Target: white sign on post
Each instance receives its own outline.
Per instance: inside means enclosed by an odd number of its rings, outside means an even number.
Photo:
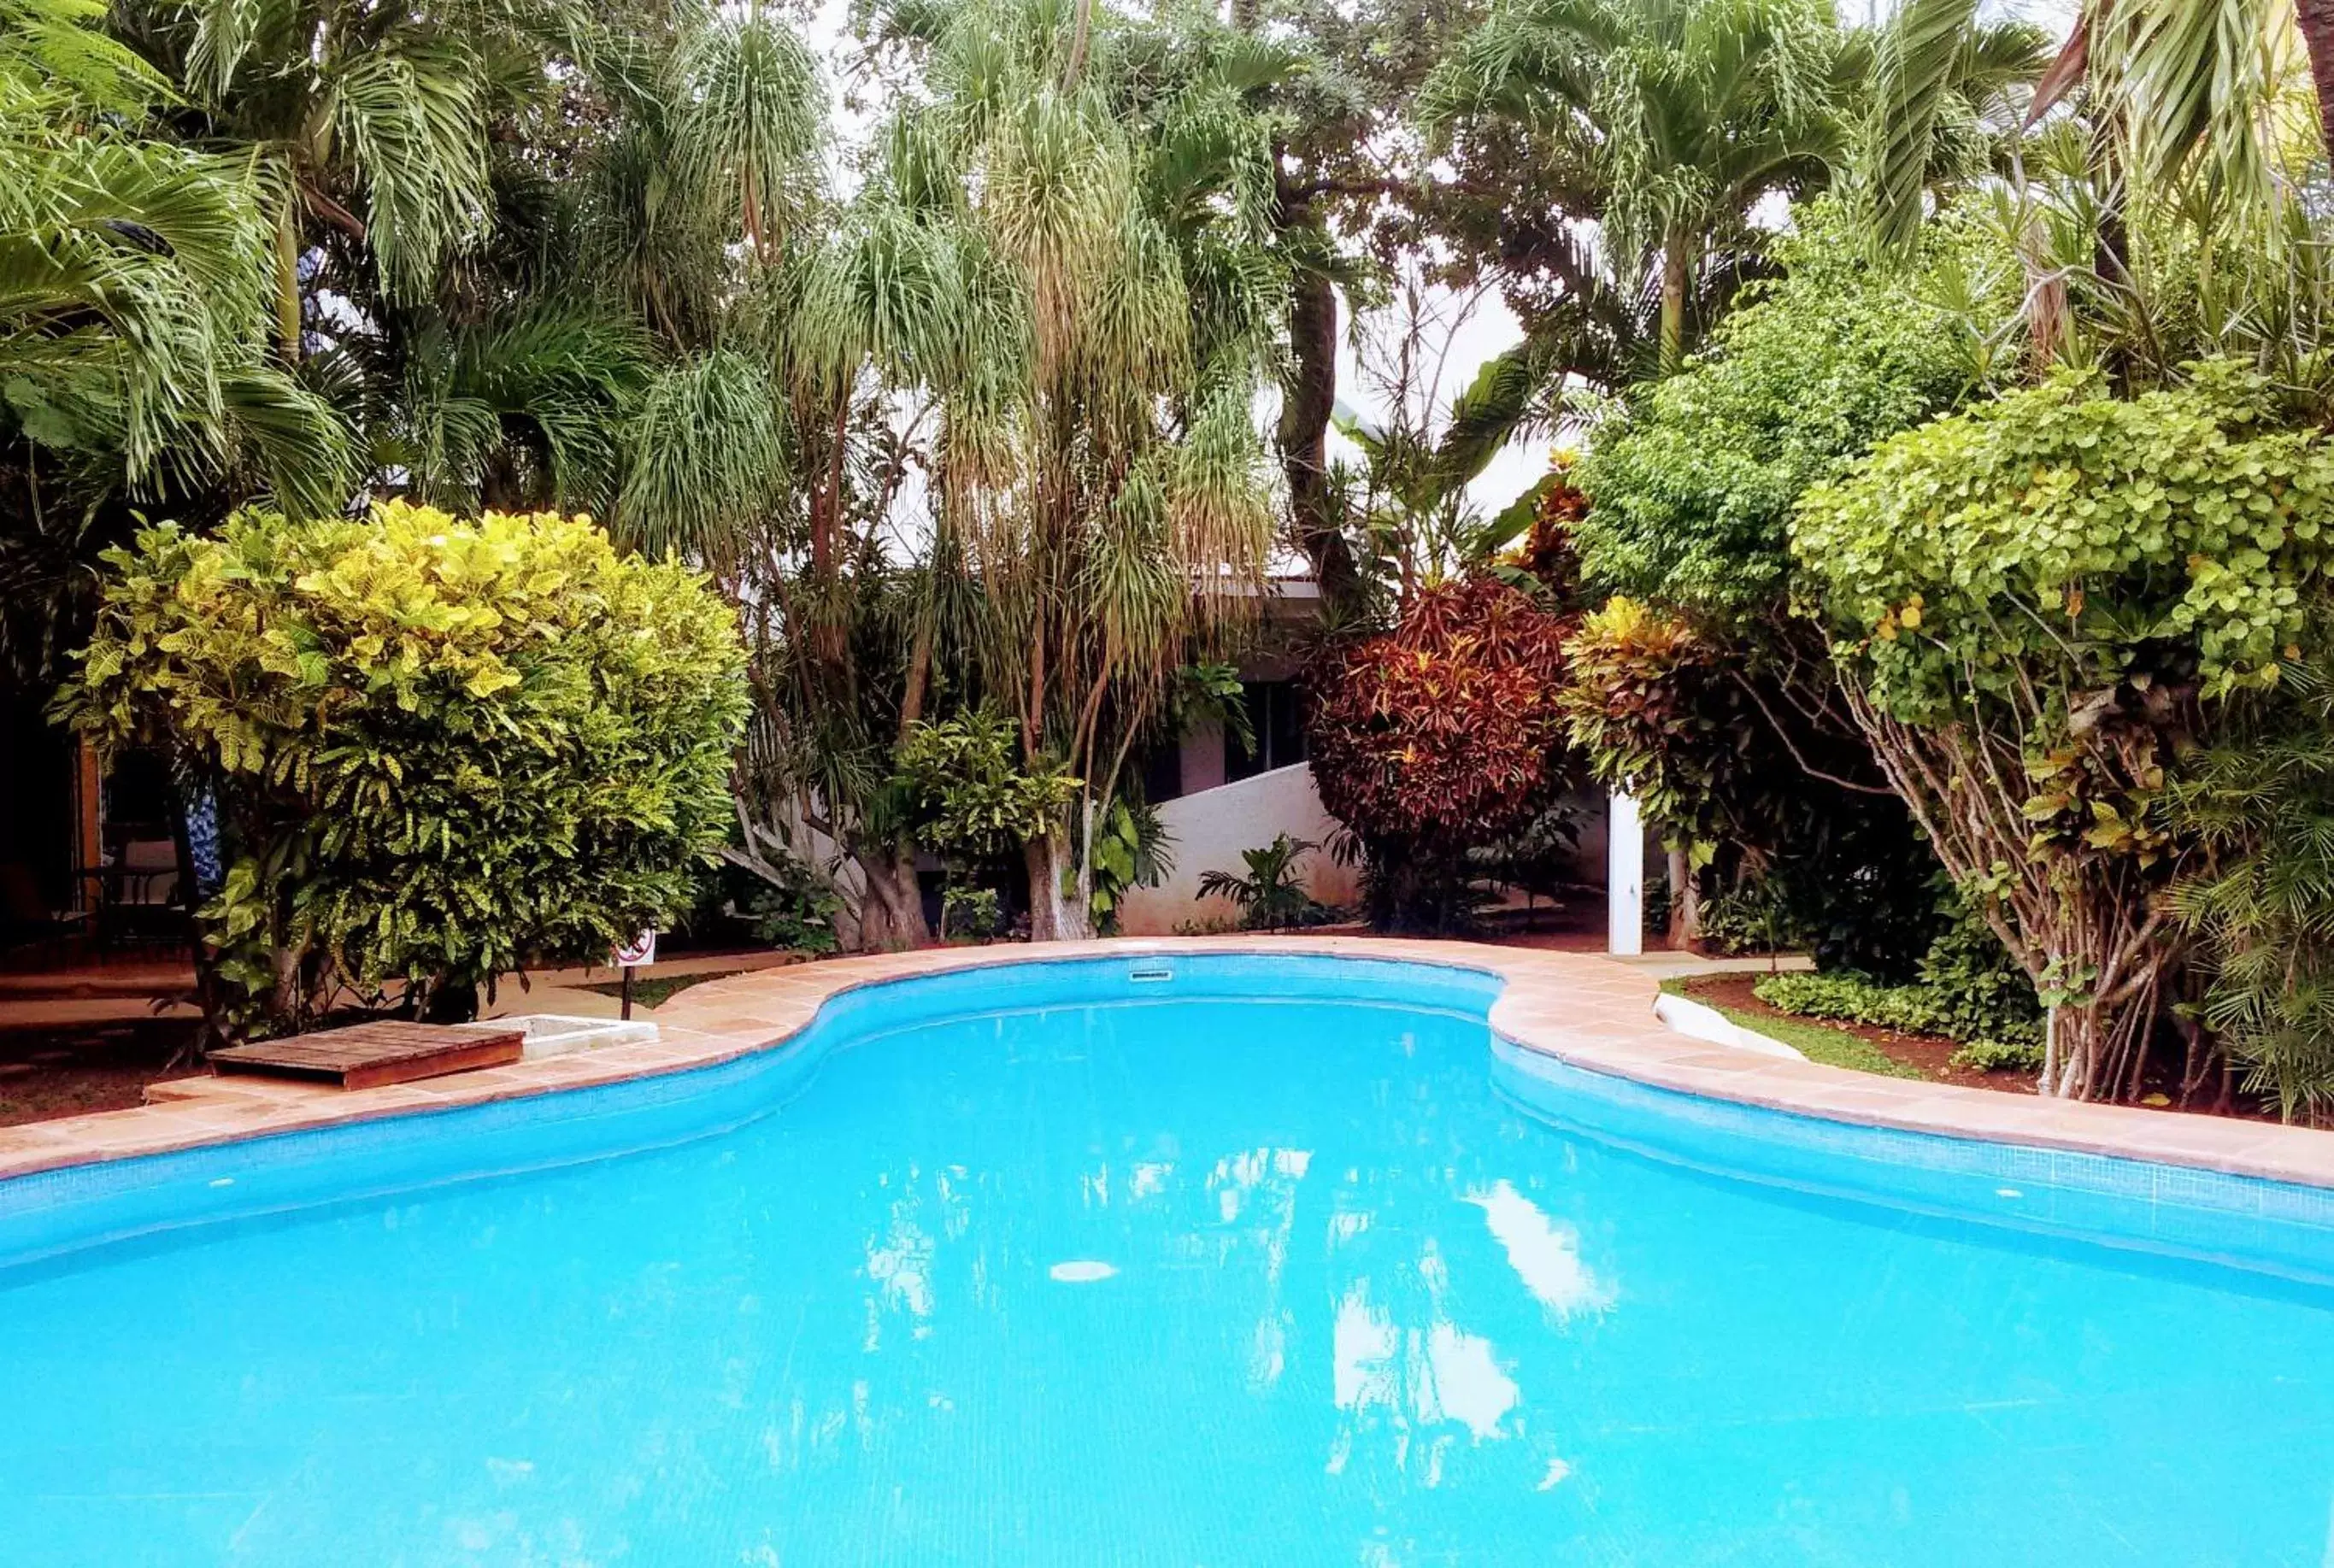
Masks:
[[[654,964],[657,932],[651,928],[640,932],[630,943],[618,946],[612,954],[614,964],[622,972],[622,986],[620,995],[620,1019],[628,1022],[632,1019],[633,969]]]

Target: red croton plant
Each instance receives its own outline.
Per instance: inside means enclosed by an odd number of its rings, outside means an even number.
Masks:
[[[1525,592],[1494,578],[1474,577],[1418,591],[1395,630],[1329,649],[1307,681],[1313,700],[1307,736],[1314,772],[1326,808],[1365,841],[1390,840],[1445,852],[1461,852],[1524,829],[1553,804],[1570,781],[1560,696],[1567,670],[1563,645],[1577,618],[1551,612]]]

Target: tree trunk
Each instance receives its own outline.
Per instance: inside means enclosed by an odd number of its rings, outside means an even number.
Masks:
[[[1674,373],[1683,366],[1686,295],[1689,280],[1689,260],[1685,236],[1673,233],[1665,241],[1661,255],[1661,310],[1659,333],[1659,371],[1664,377]]]
[[[2296,24],[2305,43],[2317,98],[2321,140],[2329,158],[2334,159],[2334,0],[2295,0]]]
[[[1024,850],[1030,904],[1030,937],[1032,941],[1080,940],[1092,935],[1085,910],[1064,893],[1063,883],[1069,849],[1066,833],[1058,827],[1025,842]]]
[[[1667,851],[1667,872],[1670,888],[1669,916],[1667,939],[1670,948],[1686,951],[1701,936],[1698,880],[1692,866],[1690,853],[1682,847]]]
[[[1063,86],[1066,89],[1075,87],[1083,72],[1089,46],[1094,0],[1078,0],[1070,50],[1065,67]]]
[[[854,855],[866,886],[861,911],[861,948],[870,949],[901,949],[929,946],[932,939],[925,917],[912,853],[897,849],[888,852],[871,850]]]
[[[276,313],[279,353],[286,365],[296,365],[301,358],[303,329],[303,303],[297,268],[301,251],[298,232],[296,183],[287,179],[285,197],[276,224]]]
[[[2038,858],[2031,849],[2034,824],[2024,816],[2024,751],[2013,726],[1991,728],[1972,720],[1931,726],[1909,726],[1880,712],[1849,686],[1849,704],[1885,774],[1955,881],[1964,888],[1991,887],[1982,907],[1988,923],[2041,991],[2065,996],[2049,1010],[2044,1068],[2036,1087],[2044,1095],[2087,1100],[2113,1097],[2136,1081],[2156,1023],[2161,981],[2179,957],[2179,944],[2133,856],[2077,848]]]
[[[1289,495],[1295,539],[1308,559],[1325,603],[1334,611],[1350,605],[1359,596],[1359,574],[1335,509],[1328,481],[1326,437],[1336,396],[1336,306],[1334,288],[1326,275],[1314,268],[1300,268],[1292,278],[1289,313],[1290,357],[1276,438]],[[1307,205],[1283,197],[1277,218],[1286,234],[1312,222]]]

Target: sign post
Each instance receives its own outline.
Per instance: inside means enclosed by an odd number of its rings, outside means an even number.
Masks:
[[[639,933],[632,941],[614,949],[612,958],[621,973],[621,1019],[629,1022],[632,1015],[634,969],[655,963],[657,932],[651,928]]]

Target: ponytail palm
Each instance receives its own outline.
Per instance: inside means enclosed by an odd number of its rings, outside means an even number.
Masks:
[[[911,381],[936,401],[940,423],[934,465],[937,525],[982,589],[981,678],[1017,724],[1027,765],[1063,768],[1080,781],[1074,812],[1027,845],[1035,933],[1084,934],[1091,856],[1083,852],[1095,811],[1110,802],[1133,740],[1162,707],[1172,672],[1258,604],[1274,524],[1265,448],[1251,412],[1286,293],[1266,246],[1271,174],[1267,130],[1204,61],[1144,51],[1150,72],[1131,68],[1135,25],[1110,12],[1075,15],[1049,0],[981,0],[950,17],[926,43],[932,102],[911,110],[885,134],[886,162],[853,225],[855,250],[810,297],[839,361]]]

